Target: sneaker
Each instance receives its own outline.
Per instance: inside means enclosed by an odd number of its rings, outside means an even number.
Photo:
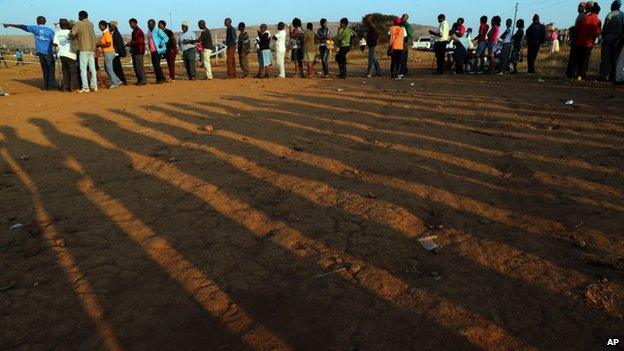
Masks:
[[[90,93],[90,90],[88,89],[81,89],[76,92],[80,93]]]
[[[373,77],[369,74],[365,75],[366,78],[371,78]]]

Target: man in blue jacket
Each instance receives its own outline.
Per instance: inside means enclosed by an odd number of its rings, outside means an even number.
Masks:
[[[38,25],[8,24],[3,24],[4,28],[13,27],[32,33],[35,39],[35,43],[37,55],[39,58],[43,74],[44,86],[45,90],[54,90],[56,85],[55,72],[55,67],[52,44],[55,34],[53,30],[45,26],[46,20],[44,16],[39,16],[36,21]]]
[[[166,45],[169,39],[165,32],[160,29],[156,27],[156,23],[154,19],[150,19],[148,22],[148,47],[151,54],[152,63],[156,78],[156,84],[161,84],[166,81],[161,65],[162,56],[166,51]]]

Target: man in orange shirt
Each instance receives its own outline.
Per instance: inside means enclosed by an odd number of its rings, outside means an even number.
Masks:
[[[123,84],[121,80],[117,77],[114,71],[113,63],[117,54],[114,48],[112,35],[108,27],[108,23],[103,20],[99,22],[99,29],[102,31],[102,35],[97,45],[96,44],[97,48],[101,49],[103,53],[105,64],[105,69],[110,79],[110,84],[109,88],[112,89],[119,87]]]
[[[402,78],[401,72],[402,70],[402,61],[403,57],[404,41],[405,37],[407,37],[407,33],[404,26],[402,26],[402,19],[398,17],[393,20],[394,25],[390,27],[389,32],[390,37],[389,48],[389,55],[391,58],[391,78],[397,80]]]

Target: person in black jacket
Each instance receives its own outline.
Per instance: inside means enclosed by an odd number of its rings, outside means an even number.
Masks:
[[[535,62],[541,46],[546,40],[546,29],[544,25],[540,23],[540,18],[538,14],[535,14],[533,18],[533,22],[526,31],[526,37],[528,50],[527,54],[528,68],[528,74],[535,74]]]
[[[126,57],[127,53],[125,45],[123,38],[118,29],[117,25],[118,25],[117,21],[109,21],[109,28],[112,35],[114,49],[117,54],[113,62],[113,70],[116,76],[122,81],[125,86],[127,83],[121,62],[121,57]]]

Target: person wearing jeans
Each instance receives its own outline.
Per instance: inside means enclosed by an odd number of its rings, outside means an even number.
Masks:
[[[55,88],[55,70],[52,44],[55,34],[53,30],[45,26],[46,20],[44,16],[39,16],[36,20],[37,25],[9,24],[3,24],[4,28],[13,27],[33,34],[35,41],[37,55],[40,60],[43,75],[44,85],[44,89],[51,90]],[[20,55],[18,57],[18,50],[16,50],[16,56],[17,64],[19,65],[21,61],[21,51],[19,51]]]
[[[373,68],[375,71],[375,76],[381,76],[382,74],[378,60],[377,61],[376,50],[378,43],[379,36],[379,32],[373,22],[373,17],[369,15],[366,19],[365,25],[367,30],[366,39],[368,46],[369,51],[368,54],[368,67],[366,73],[367,78],[373,76]]]
[[[320,21],[320,27],[317,31],[317,36],[320,43],[319,46],[319,54],[322,66],[323,73],[323,77],[325,78],[329,77],[329,50],[327,46],[327,40],[331,39],[331,31],[327,25],[327,19],[323,18]]]
[[[402,64],[404,44],[404,39],[407,35],[405,28],[401,24],[402,19],[398,17],[393,20],[394,25],[389,28],[390,41],[389,44],[389,52],[391,59],[391,79],[402,79]],[[369,61],[370,63],[370,56]]]
[[[132,62],[134,71],[137,78],[137,82],[136,85],[143,85],[147,84],[146,73],[145,75],[144,66],[145,38],[144,33],[138,26],[138,22],[135,18],[129,19],[129,24],[133,31],[131,35],[131,41],[125,45],[130,48],[130,50],[132,57]]]
[[[101,49],[104,57],[105,65],[105,69],[110,79],[110,84],[109,88],[113,89],[118,87],[124,83],[118,78],[119,77],[115,74],[114,67],[114,60],[117,54],[116,53],[113,44],[113,39],[111,34],[108,28],[108,23],[103,20],[99,22],[99,27],[102,32],[102,36],[99,43],[98,42],[97,47]]]
[[[98,91],[97,80],[97,73],[95,67],[95,59],[94,54],[96,46],[96,39],[93,24],[88,19],[88,15],[86,11],[79,11],[79,20],[73,27],[71,31],[71,39],[77,39],[77,49],[79,52],[79,62],[82,88],[79,92],[84,93],[89,92],[89,88],[94,91]],[[90,81],[87,77],[87,68],[91,74]]]

